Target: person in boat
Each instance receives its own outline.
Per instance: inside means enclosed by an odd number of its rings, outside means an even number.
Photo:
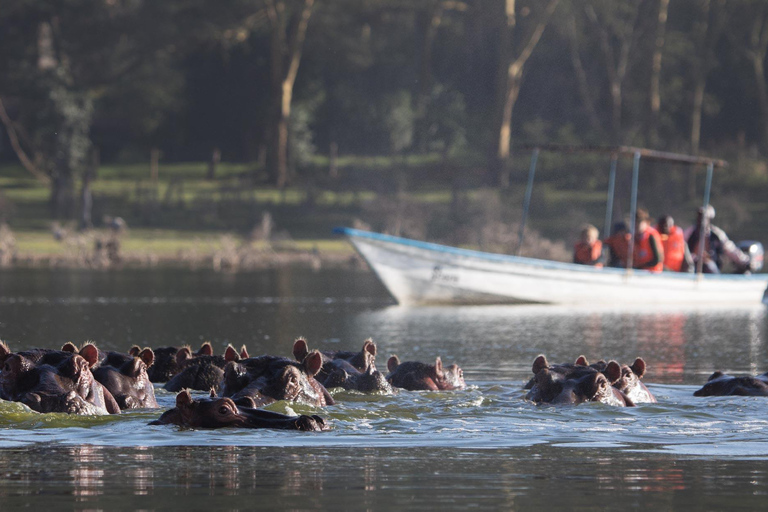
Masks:
[[[693,258],[695,268],[698,268],[699,260],[702,260],[702,271],[705,273],[718,274],[722,272],[724,263],[726,259],[732,264],[735,273],[745,273],[749,270],[750,258],[731,241],[723,230],[711,223],[715,216],[715,210],[710,204],[707,207],[700,207],[697,211],[696,223],[687,229],[687,246]],[[702,229],[704,233],[704,248],[702,257],[700,250],[700,241]]]
[[[657,230],[650,225],[650,218],[648,212],[641,208],[637,210],[633,259],[633,268],[659,272],[663,271],[664,254],[660,236]]]
[[[683,229],[676,225],[673,218],[667,214],[659,218],[655,228],[659,233],[664,254],[663,267],[664,271],[685,272],[693,272],[694,267],[693,260],[686,241]]]
[[[597,228],[594,225],[586,224],[581,231],[580,240],[574,246],[574,251],[573,262],[578,264],[591,265],[597,267],[602,267],[602,243],[598,238],[599,233]]]
[[[627,263],[627,258],[629,247],[630,235],[625,222],[616,222],[613,227],[613,233],[608,237],[603,240],[604,247],[608,248],[608,267],[626,268]]]

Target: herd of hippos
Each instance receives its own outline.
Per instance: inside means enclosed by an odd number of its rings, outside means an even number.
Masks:
[[[316,415],[286,415],[261,408],[280,399],[315,406],[328,406],[336,403],[327,389],[340,388],[366,393],[392,394],[396,388],[411,390],[460,390],[466,387],[462,370],[456,365],[444,366],[439,356],[434,363],[402,362],[394,354],[387,362],[388,375],[384,375],[375,367],[376,345],[371,339],[366,340],[359,352],[310,350],[305,338],[298,338],[293,345],[293,359],[268,355],[250,357],[245,347],[238,351],[229,345],[223,355],[214,355],[212,345],[206,341],[196,353],[188,347],[141,348],[134,345],[127,353],[100,350],[91,342],[79,348],[68,342],[60,349],[31,349],[14,353],[0,341],[0,399],[19,402],[40,413],[54,412],[85,415],[118,414],[125,409],[158,408],[153,383],[163,383],[166,390],[177,393],[175,406],[150,424],[173,424],[196,428],[242,427],[288,429],[313,431],[329,429],[326,420]],[[574,363],[552,364],[541,354],[533,361],[532,370],[534,375],[526,385],[526,399],[536,403],[573,404],[594,401],[616,406],[631,406],[657,401],[641,380],[647,368],[644,359],[638,358],[630,365],[601,361],[591,364],[582,355]],[[768,396],[768,375],[734,377],[716,371],[694,396]],[[210,391],[210,397],[193,398],[189,390]]]

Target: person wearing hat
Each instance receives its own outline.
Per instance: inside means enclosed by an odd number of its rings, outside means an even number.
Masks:
[[[741,251],[728,237],[723,230],[712,224],[712,220],[715,216],[715,209],[710,205],[698,208],[696,224],[688,229],[687,244],[697,269],[701,259],[702,271],[706,273],[718,274],[722,272],[724,261],[724,255],[733,265],[736,273],[743,273],[748,270],[750,261],[748,256]],[[702,230],[704,234],[704,250],[702,256],[700,248],[700,241]]]

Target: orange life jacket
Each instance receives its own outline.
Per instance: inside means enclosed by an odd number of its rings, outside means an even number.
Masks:
[[[592,263],[601,257],[602,249],[602,242],[598,240],[591,245],[580,241],[574,245],[574,262],[579,264],[594,265],[598,267],[602,267],[602,263]]]
[[[630,234],[625,232],[618,233],[615,233],[604,240],[604,244],[609,248],[612,254],[612,258],[618,262],[620,268],[626,267]]]
[[[667,235],[660,233],[660,240],[664,252],[663,265],[666,269],[677,272],[681,271],[683,262],[685,257],[685,239],[683,231],[679,226],[673,226],[671,233]]]
[[[660,261],[655,265],[651,267],[643,266],[653,260],[653,251],[651,245],[651,237],[654,236],[658,242],[660,235],[655,229],[649,226],[645,231],[637,234],[634,246],[633,260],[635,268],[641,268],[655,272],[659,272],[663,270],[664,255],[663,252],[659,256]],[[659,251],[664,251],[660,246]]]

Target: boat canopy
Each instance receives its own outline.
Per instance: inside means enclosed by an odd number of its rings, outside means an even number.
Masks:
[[[563,153],[581,153],[604,154],[611,156],[607,198],[604,234],[610,235],[615,189],[615,179],[618,160],[621,157],[633,157],[633,167],[630,212],[630,223],[631,237],[628,243],[628,251],[627,272],[631,272],[635,238],[639,171],[641,160],[648,160],[682,164],[692,166],[706,166],[707,171],[703,203],[703,209],[707,209],[710,201],[711,185],[714,168],[722,168],[728,165],[727,161],[707,157],[682,154],[629,146],[606,146],[539,144],[520,144],[514,149],[532,152],[516,254],[520,255],[523,244],[538,156],[541,151]],[[701,236],[699,240],[698,254],[703,254],[705,237]],[[703,258],[699,257],[696,272],[700,275],[703,271]],[[702,215],[700,230],[703,232],[708,219]]]

